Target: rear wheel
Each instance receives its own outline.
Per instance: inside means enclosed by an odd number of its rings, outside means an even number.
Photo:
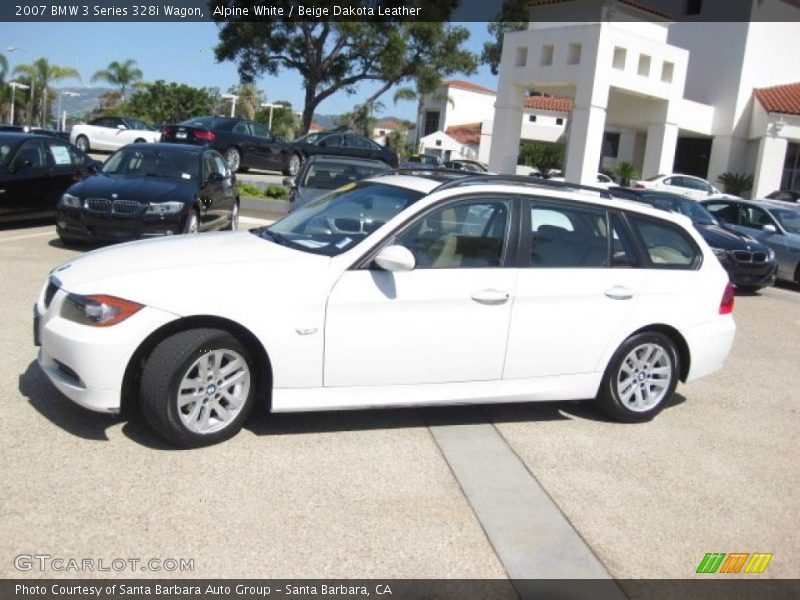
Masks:
[[[169,442],[186,448],[210,445],[232,437],[240,430],[254,403],[255,370],[247,349],[232,334],[216,329],[195,329],[179,333],[161,342],[154,350],[144,365],[141,382],[141,401],[143,414],[152,427]]]
[[[135,139],[134,143],[146,143],[146,140],[142,138],[139,138]]]
[[[232,172],[236,172],[240,169],[241,165],[241,155],[239,150],[234,147],[230,147],[224,152],[224,157],[228,165]]]
[[[90,148],[90,144],[88,138],[84,135],[79,135],[76,139],[75,144],[81,151],[85,153],[89,152]]]
[[[645,332],[631,336],[623,343],[612,358],[603,378],[598,398],[601,409],[609,416],[617,420],[627,422],[640,422],[650,420],[661,411],[674,393],[680,373],[679,357],[675,345],[669,337],[657,332]]]
[[[283,171],[283,175],[292,176],[296,175],[299,170],[300,166],[302,162],[300,156],[296,154],[292,154],[287,165],[287,168]]]

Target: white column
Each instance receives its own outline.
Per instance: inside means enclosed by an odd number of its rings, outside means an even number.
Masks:
[[[646,179],[661,174],[667,174],[672,172],[674,163],[678,134],[678,126],[670,123],[654,124],[648,127],[643,166],[642,171],[642,178]]]
[[[783,167],[785,162],[788,143],[787,138],[765,136],[760,141],[754,179],[754,183],[751,198],[762,198],[774,191],[780,189]]]
[[[564,174],[566,182],[593,185],[597,183],[597,173],[601,157],[606,115],[606,109],[595,106],[587,108],[574,107],[570,116]]]
[[[512,84],[505,86],[501,85],[495,106],[495,110],[489,157],[489,169],[494,172],[508,174],[515,174],[519,150],[524,92],[523,88]]]

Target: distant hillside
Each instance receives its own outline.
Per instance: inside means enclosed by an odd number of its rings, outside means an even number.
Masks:
[[[67,111],[68,116],[73,117],[85,116],[94,108],[100,104],[100,96],[113,90],[113,88],[93,87],[65,87],[63,88],[53,89],[58,93],[67,91],[79,94],[77,97],[63,96],[61,100],[62,109]],[[58,101],[56,98],[52,106],[53,112],[57,111]]]

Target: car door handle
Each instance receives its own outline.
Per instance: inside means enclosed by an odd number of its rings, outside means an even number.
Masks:
[[[486,289],[472,293],[471,298],[475,301],[482,304],[493,305],[503,304],[508,301],[510,296],[508,292],[501,291],[490,289]]]
[[[603,293],[609,298],[617,300],[627,300],[633,298],[634,294],[632,290],[622,286],[614,286]]]

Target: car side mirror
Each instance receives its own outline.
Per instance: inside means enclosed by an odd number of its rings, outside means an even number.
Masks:
[[[766,233],[773,234],[777,233],[777,228],[772,224],[767,224],[762,227],[762,230]]]
[[[285,177],[282,181],[284,187],[291,188],[289,189],[294,188],[296,187],[296,183],[294,178],[292,177]]]
[[[416,265],[416,261],[414,256],[409,249],[401,245],[391,245],[383,248],[374,258],[374,263],[379,267],[387,271],[394,272],[410,271],[414,269]]]

